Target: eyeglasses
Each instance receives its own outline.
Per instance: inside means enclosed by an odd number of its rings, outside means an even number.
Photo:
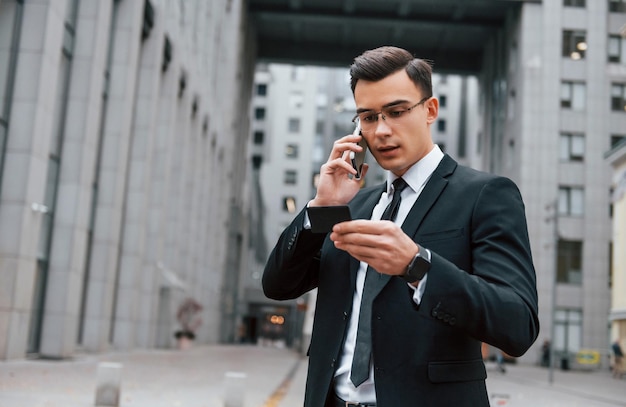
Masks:
[[[408,107],[408,108],[402,105],[389,106],[382,109],[378,112],[366,111],[356,114],[352,120],[354,123],[358,119],[360,123],[361,129],[364,132],[369,132],[375,129],[377,125],[379,114],[386,123],[394,123],[398,121],[408,113],[409,113],[416,107],[426,102],[431,97],[425,97],[412,106]]]

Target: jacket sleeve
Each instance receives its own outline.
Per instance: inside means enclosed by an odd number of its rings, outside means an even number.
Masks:
[[[327,234],[314,234],[308,229],[303,229],[306,207],[296,217],[293,221],[283,232],[267,261],[263,275],[262,282],[264,293],[268,298],[279,300],[286,300],[296,298],[316,287],[318,283],[320,261],[319,253]]]
[[[422,304],[431,317],[456,326],[478,340],[488,343],[513,356],[522,356],[538,337],[539,327],[535,269],[533,265],[523,202],[519,191],[513,182],[505,178],[494,178],[483,186],[471,210],[471,225],[469,270],[463,270],[433,250],[432,260]]]

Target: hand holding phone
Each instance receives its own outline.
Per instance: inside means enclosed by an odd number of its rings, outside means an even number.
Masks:
[[[361,133],[360,123],[357,118],[355,129],[352,135],[361,135],[361,140],[357,144],[362,147],[362,151],[358,152],[350,151],[350,159],[353,167],[357,172],[354,179],[361,179],[362,170],[367,148],[367,144]]]

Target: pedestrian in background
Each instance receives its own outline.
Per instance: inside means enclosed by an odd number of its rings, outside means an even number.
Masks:
[[[550,341],[547,339],[545,339],[542,345],[542,351],[541,366],[545,367],[549,367],[550,365],[551,353]]]
[[[619,337],[612,343],[612,350],[614,358],[613,369],[613,378],[621,378],[623,374],[623,363],[624,355],[620,343]]]
[[[490,406],[485,384],[486,370],[481,355],[481,340],[517,357],[525,353],[538,336],[536,279],[530,250],[524,206],[519,190],[511,180],[463,167],[432,142],[431,127],[438,117],[439,102],[433,95],[430,64],[397,47],[383,47],[368,51],[356,58],[350,69],[351,85],[362,132],[337,139],[326,163],[322,165],[316,194],[307,207],[349,205],[353,220],[336,224],[330,233],[313,233],[307,208],[303,208],[280,237],[267,262],[263,277],[264,293],[270,298],[281,300],[297,298],[312,289],[318,288],[304,405],[308,407],[351,406],[401,407],[409,405],[471,407]],[[362,189],[350,160],[350,152],[358,153],[362,136],[375,159],[387,172],[387,183]],[[366,177],[368,167],[364,164],[361,176]]]
[[[506,368],[504,364],[504,356],[502,351],[498,350],[498,351],[496,354],[496,363],[498,368],[501,373],[506,373]]]

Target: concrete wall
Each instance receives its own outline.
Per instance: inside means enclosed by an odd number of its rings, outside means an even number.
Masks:
[[[222,330],[232,330],[232,316],[223,314],[222,302],[238,295],[225,276],[237,276],[246,263],[232,261],[243,257],[241,245],[233,248],[231,236],[245,236],[243,219],[249,202],[244,199],[246,163],[240,158],[247,148],[248,126],[247,108],[251,89],[254,54],[253,38],[245,20],[244,1],[152,0],[152,23],[146,33],[145,1],[121,1],[77,2],[76,17],[72,17],[74,0],[24,2],[14,92],[12,96],[0,198],[0,359],[21,358],[31,351],[52,358],[68,358],[80,348],[89,351],[174,345],[177,306],[189,296],[203,304],[198,342],[218,342]],[[13,23],[16,18],[14,1],[0,2],[0,21]],[[10,58],[4,35],[0,45],[0,58]],[[165,63],[166,37],[170,44],[169,62]],[[69,36],[64,27],[69,20],[75,27]]]

